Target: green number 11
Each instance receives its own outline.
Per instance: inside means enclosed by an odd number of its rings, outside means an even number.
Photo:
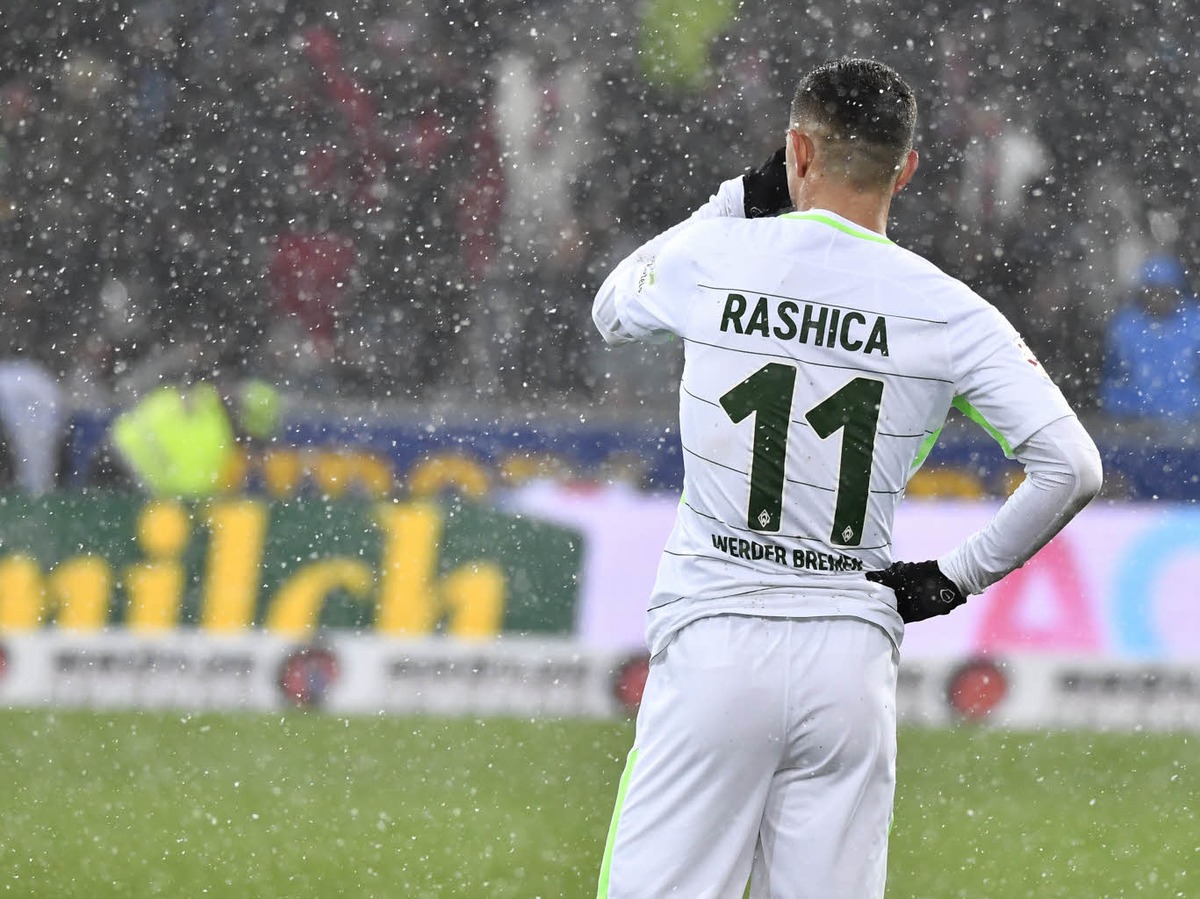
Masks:
[[[770,362],[720,397],[720,404],[735,424],[755,414],[747,523],[751,529],[768,533],[780,530],[788,435],[796,377],[796,366]],[[879,380],[857,377],[807,412],[805,417],[819,438],[825,439],[843,429],[836,502],[830,539],[836,545],[857,546],[861,542],[867,507],[875,437],[884,383]]]

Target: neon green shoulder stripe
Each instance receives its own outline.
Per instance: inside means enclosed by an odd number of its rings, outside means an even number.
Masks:
[[[964,397],[958,396],[953,401],[952,405],[985,430],[998,444],[1007,458],[1011,459],[1015,458],[1011,445],[1001,433],[972,405]]]
[[[1015,458],[1011,445],[997,429],[971,404],[964,397],[958,396],[952,402],[953,407],[959,409],[966,417],[980,426],[997,442],[1007,458],[1011,459]],[[910,470],[910,475],[919,469],[931,451],[943,429],[939,428],[924,439],[921,444]]]
[[[785,214],[782,218],[806,221],[813,221],[828,225],[848,235],[873,242],[888,244],[894,243],[885,236],[850,226],[836,219],[819,213],[809,212],[794,212]]]

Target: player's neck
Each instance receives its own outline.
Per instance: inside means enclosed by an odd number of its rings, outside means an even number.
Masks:
[[[881,197],[878,193],[852,191],[840,186],[819,184],[808,186],[800,191],[796,206],[797,212],[816,208],[828,210],[859,226],[885,236],[891,197]]]

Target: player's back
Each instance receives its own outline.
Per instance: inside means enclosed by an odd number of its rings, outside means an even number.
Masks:
[[[678,313],[671,328],[684,339],[686,360],[680,395],[680,435],[685,461],[685,488],[678,521],[667,547],[652,605],[666,607],[685,600],[679,614],[703,596],[709,615],[718,603],[753,614],[856,614],[895,628],[894,612],[886,608],[867,615],[858,606],[880,605],[860,572],[888,565],[893,516],[922,443],[940,427],[955,393],[950,331],[987,306],[966,287],[879,235],[829,213],[817,211],[756,220],[722,219],[698,223],[665,250],[660,268]]]

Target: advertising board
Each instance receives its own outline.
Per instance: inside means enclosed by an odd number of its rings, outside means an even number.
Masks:
[[[269,501],[235,496],[203,503],[151,502],[113,493],[62,493],[34,499],[9,494],[0,503],[0,634],[54,627],[84,632],[119,626],[144,635],[188,627],[226,635],[257,627],[295,638],[323,629],[368,630],[395,637],[445,633],[469,639],[490,638],[507,631],[536,634],[574,634],[582,540],[577,531],[467,502]]]
[[[1200,661],[1200,617],[1192,611],[1200,578],[1200,510],[1187,505],[1142,503],[1095,503],[1022,568],[945,617],[925,621],[908,628],[902,651],[905,658],[943,659],[1017,653],[1080,656],[1112,659]],[[677,500],[622,488],[576,489],[543,482],[512,495],[508,508],[576,528],[584,535],[584,563],[580,602],[581,640],[596,646],[633,646],[641,643],[646,601],[652,586],[660,553],[673,522]],[[920,561],[941,556],[988,521],[998,503],[909,500],[899,506],[894,527],[894,558]]]

